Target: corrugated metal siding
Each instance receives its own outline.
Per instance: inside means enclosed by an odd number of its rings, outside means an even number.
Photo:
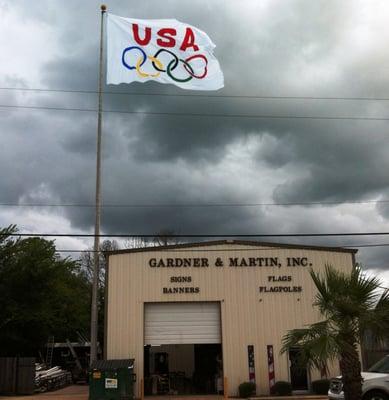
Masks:
[[[35,373],[35,358],[29,357],[0,357],[0,394],[30,394],[34,393]]]
[[[225,261],[230,257],[277,257],[281,260],[291,257],[308,257],[311,267],[316,271],[323,271],[326,264],[330,264],[343,271],[350,271],[352,267],[352,253],[291,249],[264,248],[231,244],[232,245],[219,245],[167,251],[121,254],[110,256],[108,300],[107,343],[107,358],[134,358],[137,376],[143,376],[144,314],[144,304],[154,302],[193,302],[215,301],[221,303],[221,320],[224,374],[229,378],[229,395],[236,395],[238,385],[248,379],[247,345],[254,345],[256,373],[257,393],[268,394],[268,378],[266,345],[274,345],[275,380],[289,380],[289,367],[286,354],[279,355],[282,337],[288,330],[319,321],[321,316],[312,305],[316,292],[309,274],[309,267],[227,267],[214,267],[215,259],[220,258]],[[207,268],[152,268],[147,264],[150,258],[166,258],[169,257],[207,257],[211,266]],[[303,286],[302,293],[259,293],[258,287],[269,285],[268,278],[272,275],[285,275],[292,276],[292,285]],[[192,280],[190,285],[201,288],[199,294],[163,294],[162,287],[187,286],[187,284],[172,284],[169,279],[174,276],[191,276]],[[317,379],[320,375],[315,371],[311,379]],[[237,252],[237,247],[246,249]],[[335,368],[332,373],[337,373]]]
[[[35,387],[35,358],[27,357],[19,357],[18,360],[17,390],[17,394],[33,394]]]
[[[0,394],[17,394],[17,357],[2,357],[0,360]]]
[[[173,344],[204,344],[221,343],[220,320],[220,308],[218,303],[197,302],[189,303],[183,303],[153,303],[145,304],[145,325],[144,344],[154,345]]]

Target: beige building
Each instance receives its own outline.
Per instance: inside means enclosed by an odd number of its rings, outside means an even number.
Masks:
[[[277,380],[291,381],[294,391],[308,391],[311,381],[321,377],[318,371],[306,371],[296,367],[295,362],[297,349],[293,349],[287,354],[280,354],[282,337],[289,330],[319,321],[321,316],[313,306],[315,289],[308,270],[321,271],[329,264],[347,273],[353,266],[356,250],[337,248],[266,243],[235,240],[218,241],[126,250],[108,253],[108,262],[105,333],[105,354],[107,359],[134,358],[137,377],[136,395],[139,396],[143,381],[145,394],[184,394],[221,393],[226,377],[229,396],[236,396],[240,382],[255,381],[258,395],[268,394],[270,386]]]

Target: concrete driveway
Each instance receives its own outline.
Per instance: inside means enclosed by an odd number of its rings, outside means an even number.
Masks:
[[[73,385],[60,390],[38,394],[25,396],[0,396],[0,400],[73,400],[88,400],[89,389],[88,385]],[[223,396],[211,396],[213,395],[205,396],[177,396],[166,395],[164,396],[158,396],[146,397],[145,400],[223,400]],[[323,400],[327,399],[327,396],[314,396],[299,396],[281,397],[282,398],[293,400]],[[256,397],[249,400],[279,400],[280,397]]]
[[[62,389],[54,391],[44,393],[25,396],[0,396],[0,400],[28,400],[26,399],[35,400],[88,400],[89,389],[89,385],[73,385]]]

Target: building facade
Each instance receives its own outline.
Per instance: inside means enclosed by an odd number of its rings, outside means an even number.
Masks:
[[[319,371],[307,371],[296,366],[297,349],[290,349],[289,353],[280,354],[283,335],[289,330],[320,321],[320,315],[313,305],[316,292],[308,270],[323,271],[326,265],[331,265],[341,271],[350,272],[354,263],[355,250],[350,249],[265,243],[234,240],[217,241],[117,251],[108,254],[108,263],[106,293],[105,352],[106,359],[134,358],[137,377],[137,396],[141,394],[141,381],[146,394],[159,394],[222,393],[225,383],[228,395],[236,396],[240,383],[250,381],[255,382],[258,395],[268,394],[271,386],[276,380],[290,381],[295,391],[308,391],[311,381],[321,377]],[[335,366],[330,374],[339,373]]]

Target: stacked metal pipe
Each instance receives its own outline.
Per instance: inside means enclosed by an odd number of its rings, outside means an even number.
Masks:
[[[47,369],[44,364],[36,364],[35,381],[35,391],[42,392],[59,389],[67,385],[72,383],[72,377],[70,372],[63,369],[57,366]]]

